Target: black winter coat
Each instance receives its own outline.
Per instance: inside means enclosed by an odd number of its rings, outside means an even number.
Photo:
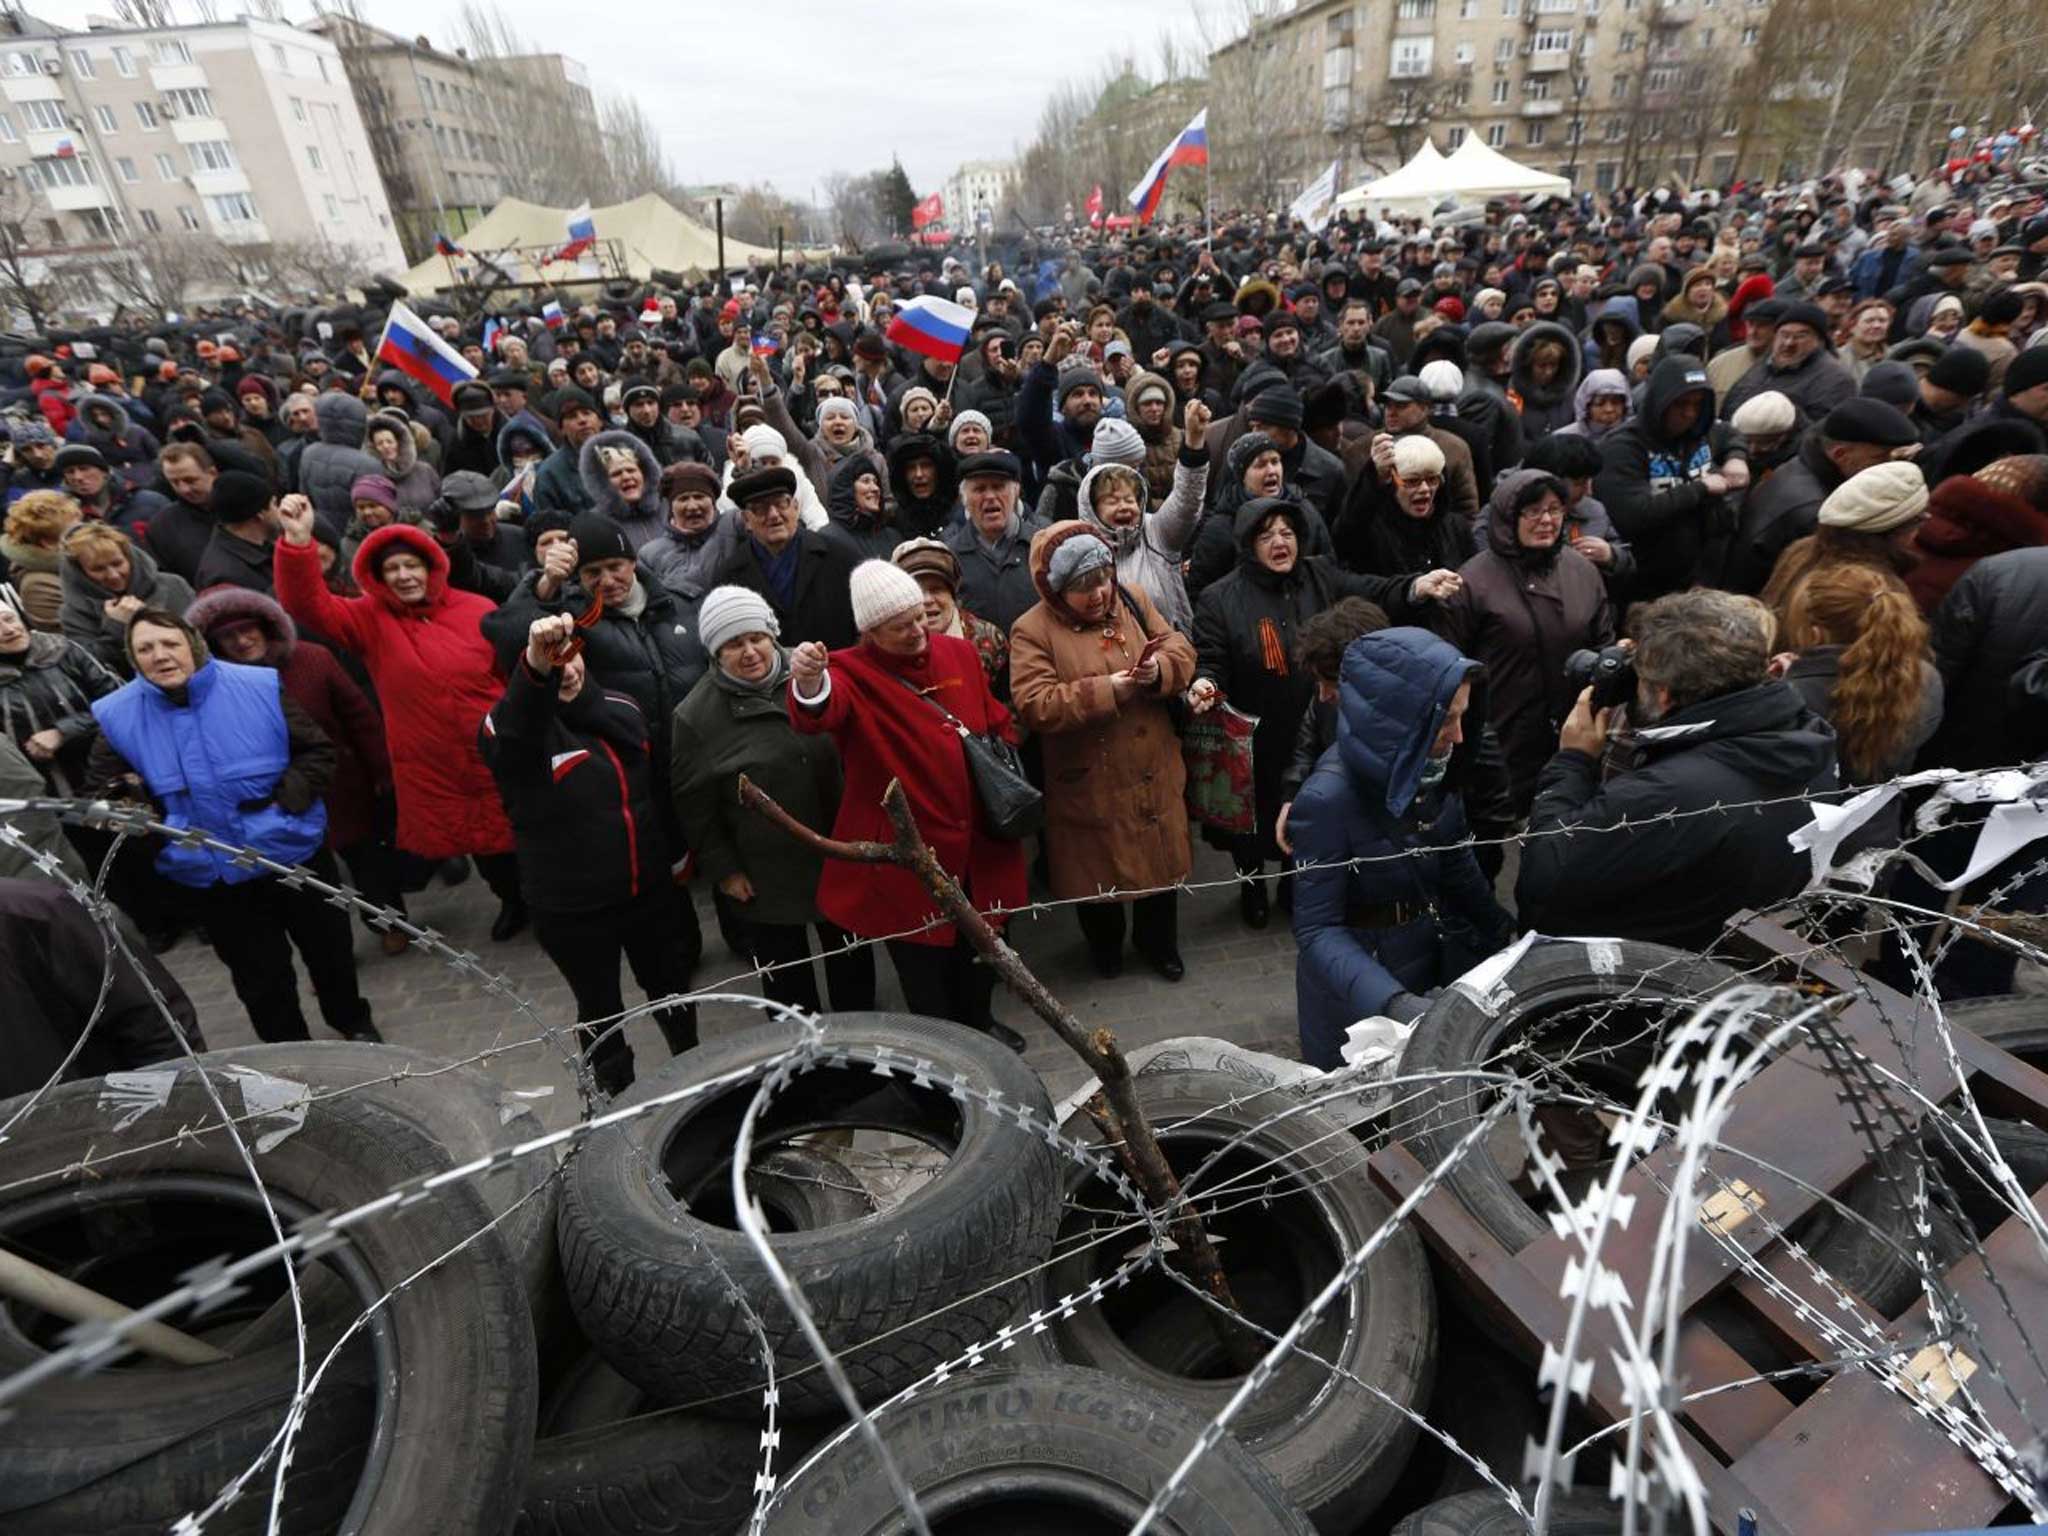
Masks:
[[[1620,532],[1632,544],[1638,563],[1633,598],[1648,600],[1685,587],[1717,570],[1733,519],[1725,498],[1711,495],[1699,479],[1719,462],[1724,429],[1711,427],[1712,397],[1703,366],[1691,358],[1671,358],[1657,365],[1646,384],[1643,410],[1600,440],[1604,463],[1593,488]],[[1662,426],[1664,411],[1688,392],[1704,396],[1696,427],[1679,439],[1666,438]]]
[[[1795,797],[1838,787],[1833,730],[1788,685],[1774,680],[1674,711],[1641,741],[1638,766],[1600,783],[1598,762],[1579,751],[1558,751],[1540,773],[1516,890],[1522,923],[1541,932],[1608,935],[1704,951],[1715,943],[1727,919],[1744,908],[1767,908],[1801,891],[1812,872],[1809,856],[1789,846],[1788,835],[1811,820],[1811,807]]]
[[[588,680],[576,700],[561,704],[552,678],[536,678],[522,658],[514,667],[504,695],[483,720],[478,739],[515,832],[522,894],[530,907],[543,912],[588,912],[622,904],[670,880],[668,844],[645,718],[635,700]]]
[[[1841,482],[1841,476],[1822,451],[1821,433],[1816,425],[1802,441],[1795,457],[1772,472],[1768,479],[1745,495],[1724,563],[1721,584],[1731,591],[1755,595],[1767,585],[1780,555],[1789,544],[1816,531],[1820,505]]]
[[[1977,560],[1951,587],[1932,619],[1932,648],[1945,693],[1943,722],[1919,757],[1921,766],[1948,766],[1967,769],[2013,764],[2027,759],[2036,744],[2030,731],[2007,709],[2014,677],[2048,638],[2048,546],[2006,551]]]
[[[1230,480],[1212,510],[1203,515],[1187,547],[1188,568],[1184,580],[1191,602],[1198,600],[1203,590],[1228,575],[1239,563],[1236,519],[1249,500],[1240,481]],[[1337,553],[1327,522],[1291,482],[1284,485],[1282,498],[1296,504],[1303,511],[1303,558],[1329,558]]]
[[[729,584],[746,587],[761,594],[776,614],[782,643],[792,648],[805,641],[819,641],[832,650],[852,645],[858,638],[851,607],[850,576],[859,559],[848,546],[828,539],[822,532],[800,527],[795,536],[799,545],[793,600],[785,605],[770,590],[751,538],[742,535],[724,565],[706,580],[706,588]]]
[[[1414,519],[1398,506],[1393,487],[1368,469],[1357,481],[1332,534],[1338,559],[1349,569],[1387,576],[1415,576],[1437,568],[1456,570],[1472,558],[1478,549],[1472,529],[1455,512],[1441,486],[1428,519]]]

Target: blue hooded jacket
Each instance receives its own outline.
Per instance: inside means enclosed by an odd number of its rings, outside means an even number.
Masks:
[[[1395,627],[1361,637],[1346,650],[1340,675],[1337,735],[1291,805],[1288,828],[1297,867],[1293,921],[1297,945],[1297,1009],[1305,1061],[1325,1069],[1341,1065],[1339,1050],[1349,1025],[1382,1011],[1397,992],[1421,994],[1448,981],[1508,939],[1512,927],[1468,848],[1452,847],[1468,835],[1463,804],[1455,789],[1422,790],[1429,752],[1460,685],[1479,665],[1424,629]],[[1352,915],[1395,903],[1428,909],[1407,922],[1389,926],[1350,922]]]

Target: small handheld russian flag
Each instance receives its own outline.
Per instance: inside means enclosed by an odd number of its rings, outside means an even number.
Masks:
[[[541,312],[544,323],[551,330],[559,329],[565,324],[565,317],[561,304],[556,300],[549,300],[544,305]]]
[[[896,308],[885,333],[887,340],[939,361],[957,363],[967,349],[974,313],[960,305],[938,297],[919,295],[905,301]]]
[[[465,254],[460,246],[443,233],[437,231],[434,238],[436,253],[446,257],[453,257]]]
[[[376,353],[379,358],[431,390],[440,401],[452,407],[454,386],[477,377],[477,369],[437,335],[425,321],[403,303],[394,303]]]
[[[483,321],[481,335],[481,345],[486,354],[494,353],[499,336],[505,329],[502,322],[495,317],[487,317]]]
[[[781,350],[781,343],[773,334],[766,332],[754,332],[751,338],[751,353],[757,356],[773,356]]]

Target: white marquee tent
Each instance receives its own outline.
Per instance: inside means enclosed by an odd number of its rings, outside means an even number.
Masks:
[[[1406,164],[1388,175],[1345,191],[1335,200],[1335,211],[1362,212],[1374,217],[1426,216],[1445,200],[1468,204],[1505,196],[1533,197],[1570,194],[1568,179],[1520,165],[1468,132],[1458,149],[1446,158],[1428,138]]]

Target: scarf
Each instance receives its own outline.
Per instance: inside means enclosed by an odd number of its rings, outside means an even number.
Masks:
[[[793,537],[780,554],[772,553],[750,534],[748,540],[756,563],[762,572],[772,605],[787,612],[793,605],[801,542],[800,537]]]
[[[628,596],[609,606],[609,611],[629,621],[637,621],[648,603],[648,591],[636,576]]]
[[[717,687],[728,694],[738,697],[760,697],[770,695],[788,680],[787,652],[778,645],[775,650],[775,661],[770,673],[760,680],[751,682],[734,677],[714,661],[711,671]]]

